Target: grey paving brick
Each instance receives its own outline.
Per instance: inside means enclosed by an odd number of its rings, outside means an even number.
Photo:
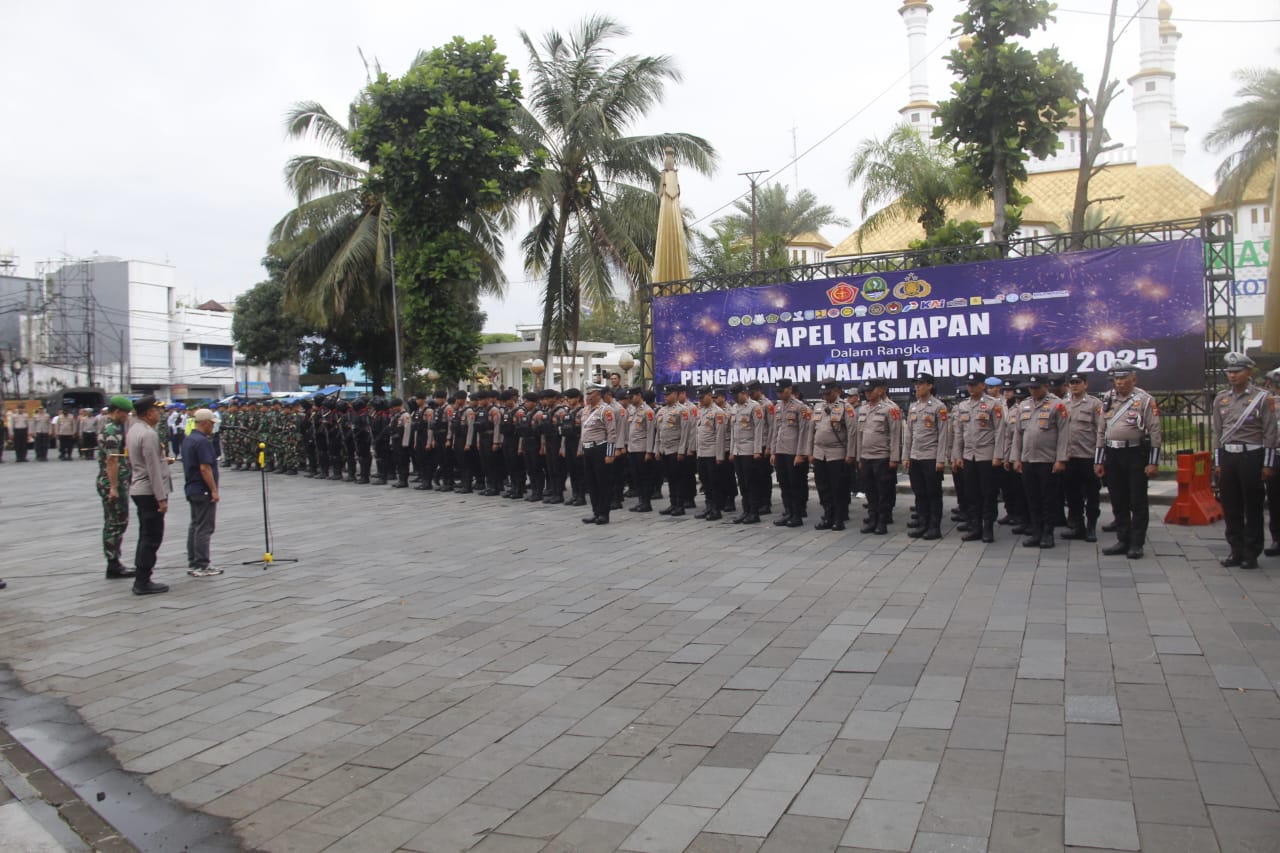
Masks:
[[[638,825],[675,789],[674,785],[662,783],[631,780],[621,780],[585,813],[586,818]]]
[[[661,804],[631,833],[619,849],[644,853],[682,853],[715,813],[715,809],[671,804]]]
[[[900,722],[902,713],[895,711],[873,711],[853,710],[840,732],[839,737],[846,740],[873,740],[890,741]]]
[[[1219,687],[1224,689],[1265,690],[1274,690],[1275,687],[1259,667],[1250,665],[1245,666],[1220,664],[1211,664],[1212,671]]]
[[[847,847],[869,848],[890,851],[910,851],[924,807],[923,803],[915,803],[868,799],[864,797],[858,805],[842,839],[842,844]]]
[[[926,804],[920,826],[921,830],[935,833],[986,838],[990,835],[992,821],[996,800],[996,791],[972,787],[945,787],[935,784]]]
[[[667,802],[674,804],[718,809],[726,803],[732,794],[750,774],[748,770],[737,768],[698,766],[688,775],[667,798]]]
[[[1066,721],[1070,723],[1083,723],[1119,725],[1121,721],[1118,704],[1115,696],[1066,695]]]
[[[770,833],[794,796],[794,792],[739,788],[706,825],[705,830],[710,833],[764,837]]]
[[[596,802],[597,798],[592,795],[556,790],[549,790],[540,795],[510,817],[497,828],[504,834],[550,839],[562,833]]]
[[[996,811],[988,844],[989,853],[1063,853],[1063,817],[1053,815],[1004,811]]]
[[[1194,765],[1196,776],[1205,802],[1211,805],[1270,810],[1277,809],[1276,801],[1270,792],[1263,776],[1256,766],[1196,761]]]
[[[913,698],[907,705],[899,724],[903,727],[914,728],[950,729],[955,720],[959,705],[959,701],[947,700]]]
[[[848,820],[862,796],[869,780],[859,777],[813,774],[790,807],[789,812],[793,814],[815,817]]]
[[[923,832],[919,832],[911,848],[911,853],[987,853],[987,838],[983,836],[968,836]]]
[[[1156,823],[1192,826],[1209,826],[1208,814],[1198,785],[1192,781],[1136,778],[1132,780],[1133,801],[1139,823]]]
[[[1065,839],[1067,846],[1098,847],[1120,850],[1140,850],[1133,804],[1125,801],[1072,797],[1066,797]]]
[[[939,766],[937,763],[886,759],[880,763],[865,792],[866,798],[917,803],[924,803],[927,799]]]

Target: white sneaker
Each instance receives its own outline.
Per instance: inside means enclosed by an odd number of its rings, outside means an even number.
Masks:
[[[193,568],[188,570],[188,574],[193,577],[211,577],[223,574],[223,570],[211,567],[207,567],[205,568]]]

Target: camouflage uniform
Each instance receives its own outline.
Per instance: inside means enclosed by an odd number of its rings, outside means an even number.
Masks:
[[[107,421],[100,434],[97,452],[99,471],[96,481],[96,487],[103,504],[104,524],[102,535],[103,552],[111,569],[120,567],[121,544],[128,525],[129,515],[129,488],[131,476],[131,466],[125,451],[125,429],[111,421]],[[110,498],[110,483],[107,471],[107,460],[113,457],[117,458],[117,495],[115,499]]]

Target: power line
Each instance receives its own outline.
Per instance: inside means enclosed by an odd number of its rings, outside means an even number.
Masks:
[[[1238,19],[1216,18],[1188,18],[1180,15],[1170,19],[1174,23],[1221,24],[1249,24],[1280,23],[1280,18]],[[1083,15],[1109,17],[1109,12],[1094,10],[1071,9],[1058,7],[1054,13],[1063,12]]]
[[[905,79],[909,77],[912,71],[927,60],[951,39],[949,35],[940,41],[917,62],[913,64],[903,73],[893,80],[852,115],[814,143],[789,161],[773,171],[759,183],[767,184],[832,138],[858,118]],[[689,223],[690,228],[717,214],[750,194],[749,190],[738,195],[709,213],[702,216]]]

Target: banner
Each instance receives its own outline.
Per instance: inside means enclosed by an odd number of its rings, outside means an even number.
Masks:
[[[812,394],[818,382],[832,378],[852,385],[873,378],[889,379],[891,393],[908,391],[917,373],[932,372],[942,393],[960,385],[970,370],[1015,379],[1032,374],[1105,373],[1116,360],[1129,360],[1141,370],[1139,385],[1150,391],[1202,388],[1205,355],[1204,256],[1201,240],[1188,239],[1165,243],[926,268],[909,271],[660,297],[654,300],[653,316],[656,383],[723,385],[756,379],[768,384],[786,376]]]

